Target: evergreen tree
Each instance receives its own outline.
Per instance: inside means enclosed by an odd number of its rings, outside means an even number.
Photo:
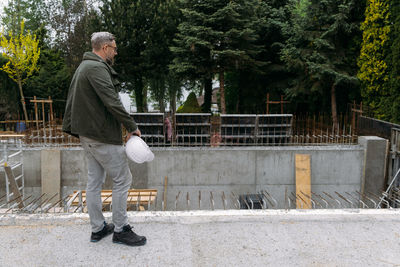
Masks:
[[[182,106],[178,108],[177,113],[201,113],[202,111],[198,103],[196,96],[194,92],[191,92],[188,96],[186,100]]]
[[[120,74],[124,83],[124,89],[127,91],[134,91],[137,108],[137,112],[142,112],[147,111],[146,99],[147,95],[145,86],[146,82],[145,78],[150,68],[147,59],[148,57],[143,54],[147,47],[148,36],[152,23],[152,14],[154,14],[154,2],[150,0],[130,1],[132,0],[103,0],[103,5],[101,9],[103,22],[104,24],[102,29],[115,34],[118,46],[118,54],[116,61],[115,68]]]
[[[388,60],[390,80],[389,87],[390,96],[389,103],[388,102],[390,120],[396,123],[400,123],[400,2],[396,0],[392,0],[390,3],[390,11],[391,17],[392,29],[390,33],[390,43],[391,45]]]
[[[21,21],[25,19],[25,30],[29,30],[32,32],[41,27],[46,20],[45,12],[44,11],[46,6],[44,0],[10,0],[7,6],[4,7],[3,14],[1,17],[2,25],[6,26],[5,27],[5,31],[15,34],[19,33]]]
[[[176,101],[176,91],[167,89],[171,79],[176,79],[175,75],[168,69],[173,59],[173,55],[169,48],[172,46],[174,36],[177,30],[177,26],[180,19],[180,13],[177,6],[176,0],[158,0],[153,2],[153,11],[148,15],[152,22],[149,28],[146,44],[146,47],[143,53],[145,60],[148,64],[148,70],[146,73],[146,78],[149,82],[150,93],[157,102],[161,112],[165,112],[166,99],[170,98],[170,102]],[[174,108],[177,104],[173,104]]]
[[[387,61],[387,57],[389,53],[389,34],[390,30],[389,11],[389,5],[387,1],[383,0],[368,0],[365,15],[365,20],[362,24],[361,28],[363,32],[363,41],[360,55],[358,63],[360,69],[358,75],[362,84],[362,95],[365,101],[372,109],[377,117],[381,119],[388,119],[388,110],[389,82],[389,74]]]
[[[212,81],[214,68],[211,58],[211,50],[208,43],[201,39],[201,35],[205,36],[209,28],[205,23],[205,14],[201,13],[202,6],[189,0],[179,0],[178,5],[182,14],[182,20],[178,26],[178,31],[174,40],[174,44],[170,48],[173,53],[174,58],[170,66],[170,70],[182,79],[185,80],[196,81],[197,79],[201,80],[204,87],[204,103],[202,107],[203,112],[210,112],[211,105]]]
[[[219,75],[220,89],[221,113],[226,113],[225,96],[225,72],[230,70],[244,68],[250,65],[257,66],[262,64],[254,59],[255,55],[260,52],[261,48],[253,45],[257,37],[255,33],[254,26],[257,22],[254,9],[256,10],[258,1],[250,0],[238,0],[234,1],[222,0],[207,0],[203,1],[181,0],[182,5],[183,21],[178,27],[178,32],[175,45],[172,49],[176,56],[172,67],[176,72],[188,75],[207,79],[212,77],[215,73]]]
[[[269,92],[272,98],[274,96],[279,97],[289,85],[288,83],[292,80],[292,76],[286,69],[285,63],[280,59],[280,54],[286,40],[283,30],[285,24],[290,18],[290,13],[287,4],[289,0],[281,0],[277,1],[265,0],[259,2],[255,8],[257,20],[258,21],[255,25],[255,30],[258,37],[255,44],[263,48],[259,54],[255,57],[257,61],[261,61],[267,63],[255,69],[250,66],[246,69],[231,71],[227,74],[226,80],[227,96],[227,109],[228,113],[265,113],[266,107],[266,96]]]
[[[48,98],[50,95],[53,100],[54,98],[53,109],[57,114],[63,113],[65,108],[65,102],[59,100],[66,100],[71,77],[69,70],[60,51],[48,48],[46,48],[41,50],[41,52],[38,64],[40,66],[40,70],[27,81],[25,88],[25,94],[31,97],[35,96],[39,98]]]
[[[17,114],[19,109],[18,102],[18,88],[16,83],[10,78],[8,76],[6,72],[0,71],[0,120],[17,119],[15,114]],[[9,61],[0,54],[0,66],[4,65]]]
[[[338,122],[337,115],[338,110],[337,91],[344,91],[347,97],[351,91],[358,91],[358,80],[356,76],[357,68],[354,58],[357,58],[357,43],[360,37],[359,27],[361,20],[359,11],[360,3],[356,0],[324,0],[320,1],[312,0],[293,1],[292,8],[292,19],[287,25],[287,32],[290,36],[282,53],[282,57],[291,71],[296,74],[296,81],[288,91],[289,96],[296,97],[303,94],[308,95],[317,95],[319,101],[326,96],[330,101],[332,120],[335,126]],[[344,106],[348,103],[348,97],[338,103]]]

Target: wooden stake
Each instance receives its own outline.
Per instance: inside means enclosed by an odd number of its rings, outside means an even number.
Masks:
[[[35,100],[34,104],[35,108],[35,113],[36,127],[37,131],[39,131],[38,116],[38,109],[36,100],[36,96],[34,96],[34,100]]]
[[[53,116],[53,112],[52,103],[53,102],[50,96],[48,98],[50,102],[51,100],[50,105],[50,123],[52,126],[54,118]]]

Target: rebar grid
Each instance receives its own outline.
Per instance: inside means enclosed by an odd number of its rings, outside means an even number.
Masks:
[[[314,122],[313,127],[307,124],[299,126],[293,115],[289,114],[251,115],[221,115],[217,117],[207,113],[193,114],[177,114],[173,117],[169,117],[162,113],[137,113],[132,115],[142,133],[142,137],[147,144],[152,147],[200,147],[249,146],[283,146],[306,145],[330,145],[334,144],[345,145],[352,145],[357,143],[358,136],[354,132],[351,125],[347,126],[332,125],[331,127],[322,128]],[[48,123],[39,129],[29,129],[23,137],[0,137],[0,143],[5,143],[11,146],[18,143],[20,139],[24,147],[69,147],[80,146],[79,139],[62,132],[61,126]],[[168,129],[168,120],[171,128]],[[127,132],[123,131],[123,137]]]
[[[357,191],[351,192],[312,192],[310,194],[290,192],[286,189],[284,195],[280,196],[274,195],[266,190],[262,190],[256,193],[239,193],[232,191],[228,192],[224,191],[204,191],[188,192],[178,191],[175,195],[172,202],[166,205],[160,201],[147,201],[141,204],[141,198],[152,199],[147,195],[138,195],[136,203],[128,205],[128,211],[134,211],[191,210],[218,210],[241,209],[356,209],[376,209],[380,208],[391,209],[398,208],[400,203],[400,188],[395,187],[390,197],[383,191],[381,195],[377,195],[370,192],[361,193]],[[36,198],[32,195],[16,198],[9,201],[5,201],[5,195],[0,196],[0,213],[5,215],[13,213],[87,213],[87,207],[85,201],[82,201],[82,190],[75,193],[61,198],[55,201],[59,194],[49,195],[44,193]],[[112,193],[108,197],[103,199],[103,211],[112,211],[112,206],[111,199]],[[24,204],[23,208],[18,207],[20,203]]]

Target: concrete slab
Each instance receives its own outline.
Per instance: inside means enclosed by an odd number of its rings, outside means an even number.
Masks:
[[[97,243],[89,243],[90,228],[87,214],[58,215],[45,214],[41,215],[11,215],[3,216],[0,221],[0,266],[81,266],[85,265],[96,266],[320,266],[400,266],[400,258],[397,254],[400,250],[400,210],[315,210],[309,211],[287,210],[231,210],[225,211],[160,212],[129,212],[129,220],[137,232],[148,237],[148,245],[139,248],[113,244],[110,236]],[[111,214],[105,214],[109,220]]]
[[[52,149],[54,150],[41,150],[41,190],[42,194],[44,193],[48,196],[53,196],[56,194],[60,197],[61,173],[61,161],[60,159],[61,155],[60,150]],[[54,203],[58,200],[55,197],[50,203]]]
[[[375,194],[379,194],[386,189],[385,182],[385,175],[387,147],[389,145],[388,140],[379,137],[373,136],[360,136],[358,141],[360,145],[364,147],[366,152],[365,157],[365,174],[364,181],[365,185],[363,186],[365,192],[371,192]]]

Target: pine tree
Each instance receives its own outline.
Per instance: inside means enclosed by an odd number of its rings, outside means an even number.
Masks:
[[[358,76],[362,84],[362,95],[364,99],[374,112],[377,117],[381,119],[388,119],[387,102],[389,94],[389,75],[387,58],[389,51],[390,15],[388,2],[384,0],[368,0],[365,15],[365,20],[361,26],[363,33],[363,41],[360,55],[358,63],[360,69],[359,70]]]
[[[212,82],[214,68],[210,53],[211,53],[210,44],[201,39],[200,35],[206,36],[208,28],[206,27],[205,20],[205,14],[201,13],[202,7],[198,2],[197,4],[190,0],[179,0],[178,5],[182,14],[182,20],[178,26],[178,31],[174,39],[174,43],[170,48],[173,53],[173,60],[170,66],[170,70],[182,79],[194,81],[198,79],[202,81],[204,88],[204,103],[202,108],[204,112],[210,112],[211,104]]]
[[[254,26],[257,22],[254,10],[257,8],[257,1],[253,0],[237,0],[233,1],[223,0],[207,0],[203,1],[185,0],[181,0],[183,17],[183,21],[178,27],[179,32],[175,41],[175,46],[171,49],[175,53],[175,57],[172,68],[178,73],[198,78],[209,79],[215,74],[219,75],[220,89],[221,113],[226,113],[224,83],[225,85],[225,72],[234,69],[239,69],[249,65],[261,65],[254,58],[256,54],[260,52],[260,48],[253,44],[257,37],[255,33]],[[207,95],[204,100],[207,101]]]
[[[147,34],[151,26],[152,20],[150,20],[154,5],[151,0],[142,0],[138,1],[124,0],[103,0],[103,6],[101,7],[103,24],[101,29],[115,34],[118,47],[118,55],[116,59],[115,67],[121,76],[124,83],[124,89],[128,91],[134,91],[137,108],[137,112],[143,112],[147,110],[145,88],[145,78],[148,67],[148,63],[143,54],[146,48]]]
[[[145,60],[148,64],[148,70],[146,73],[146,79],[149,84],[150,93],[157,102],[161,112],[165,112],[165,106],[167,98],[170,97],[170,101],[176,101],[176,90],[167,90],[172,79],[176,79],[175,75],[169,70],[169,65],[172,63],[173,55],[169,47],[173,45],[173,40],[174,36],[177,31],[177,26],[180,20],[180,13],[177,6],[176,0],[156,0],[158,1],[153,1],[154,11],[148,15],[152,22],[149,28],[146,44],[146,47],[143,53]],[[175,88],[173,85],[170,89]],[[173,104],[174,108],[177,104]]]
[[[255,8],[256,15],[255,32],[258,37],[255,44],[263,48],[260,53],[256,55],[255,60],[265,63],[261,66],[254,69],[251,65],[247,69],[235,70],[228,72],[226,76],[227,110],[232,113],[265,113],[266,107],[265,102],[267,93],[278,96],[282,95],[292,79],[292,75],[286,70],[285,63],[280,59],[280,54],[287,37],[284,35],[283,26],[290,18],[289,8],[287,6],[289,0],[264,0],[258,2]]]
[[[290,70],[297,74],[297,78],[294,84],[287,92],[294,97],[303,94],[315,94],[319,95],[319,102],[323,96],[328,94],[331,106],[332,120],[335,126],[338,124],[337,112],[337,90],[340,89],[348,94],[349,89],[354,90],[358,90],[358,80],[356,76],[357,67],[354,59],[357,55],[353,48],[357,46],[357,39],[360,36],[359,27],[361,21],[357,11],[360,8],[359,1],[353,0],[324,0],[320,1],[314,0],[309,1],[305,0],[301,1],[293,1],[292,19],[287,26],[287,33],[290,36],[283,51],[282,56]],[[346,106],[347,102],[341,104]]]

